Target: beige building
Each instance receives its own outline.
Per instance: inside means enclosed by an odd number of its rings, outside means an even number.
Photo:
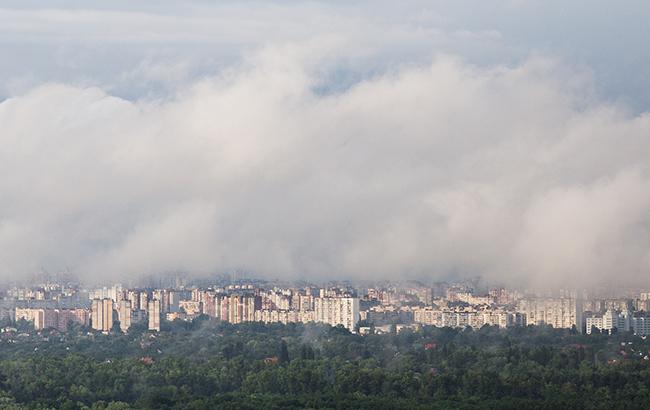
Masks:
[[[139,310],[141,309],[140,304],[140,295],[138,291],[134,290],[129,290],[127,293],[127,298],[131,303],[131,309],[134,310]]]
[[[46,328],[53,328],[57,327],[58,321],[54,310],[48,309],[20,308],[16,308],[15,313],[15,317],[17,321],[22,319],[33,322],[34,328],[36,330],[42,330]]]
[[[120,328],[122,332],[126,332],[130,327],[132,323],[132,304],[130,300],[120,300],[118,307],[118,315],[120,323]]]
[[[151,331],[160,331],[161,317],[161,305],[159,300],[154,299],[148,302],[148,329]]]
[[[93,299],[91,309],[91,322],[93,329],[104,332],[109,332],[113,326],[113,300],[110,298],[106,298],[102,299]]]
[[[228,302],[228,322],[233,323],[241,323],[255,320],[255,297],[251,295],[231,295],[227,298]]]
[[[218,294],[214,296],[214,317],[223,321],[231,323],[239,323],[255,321],[255,311],[261,309],[261,297],[250,294],[238,294],[224,295]]]
[[[179,302],[179,308],[185,313],[190,316],[194,316],[200,314],[202,310],[202,302],[191,300],[185,300]]]
[[[67,330],[69,323],[77,323],[87,327],[89,317],[87,309],[58,309],[26,308],[15,308],[15,316],[16,320],[22,319],[33,322],[35,330],[41,330],[49,328],[53,328],[63,332]]]
[[[139,293],[139,309],[142,310],[147,310],[148,308],[149,297],[147,292],[143,291]]]
[[[58,316],[57,321],[58,322],[57,329],[61,331],[66,331],[70,323],[78,324],[84,326],[88,326],[89,324],[90,315],[88,310],[84,309],[76,308],[78,309],[56,309],[57,315]]]

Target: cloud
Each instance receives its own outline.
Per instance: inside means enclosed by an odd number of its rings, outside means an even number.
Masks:
[[[478,67],[449,56],[439,56],[428,64],[402,66],[357,83],[343,91],[324,94],[316,92],[323,74],[312,47],[288,46],[267,48],[239,63],[181,89],[173,99],[124,101],[99,88],[47,84],[0,102],[0,276],[6,280],[24,277],[42,268],[54,271],[67,268],[89,280],[114,280],[166,271],[215,272],[241,268],[260,276],[295,279],[366,278],[441,278],[456,275],[483,275],[489,280],[512,284],[587,285],[615,278],[622,283],[645,283],[650,262],[646,251],[650,243],[649,115],[634,115],[622,108],[595,99],[589,75],[567,69],[555,60],[532,58],[517,66]]]
[[[114,95],[134,101],[144,97],[167,98],[191,83],[239,62],[247,55],[262,47],[292,43],[337,43],[326,58],[319,56],[321,64],[337,67],[324,88],[340,90],[357,81],[404,64],[426,64],[434,53],[447,53],[461,56],[464,60],[483,67],[501,64],[515,66],[538,54],[559,57],[569,65],[591,70],[594,74],[596,93],[608,101],[624,101],[638,112],[646,112],[650,103],[650,84],[647,69],[650,59],[644,40],[650,36],[650,26],[646,21],[650,6],[643,0],[631,0],[624,6],[600,0],[557,1],[499,0],[484,4],[463,0],[453,2],[434,0],[330,2],[298,1],[185,1],[182,5],[172,1],[85,1],[81,4],[52,0],[44,8],[42,2],[5,0],[0,10],[0,99],[27,92],[30,88],[52,81],[82,87],[97,86]]]

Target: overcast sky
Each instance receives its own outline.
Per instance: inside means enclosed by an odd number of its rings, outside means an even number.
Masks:
[[[68,269],[84,278],[110,280],[168,271],[207,273],[241,269],[270,278],[441,278],[478,275],[507,284],[572,285],[613,281],[647,284],[650,271],[650,80],[650,4],[644,1],[416,1],[382,2],[116,1],[40,2],[0,1],[0,279],[26,278],[43,268],[52,272]]]

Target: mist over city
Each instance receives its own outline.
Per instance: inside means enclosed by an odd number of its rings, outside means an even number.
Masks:
[[[542,42],[542,24],[533,24],[543,3],[502,1],[475,11],[486,20],[467,19],[470,3],[406,2],[404,9],[384,2],[368,14],[367,4],[270,2],[265,4],[226,2],[212,6],[198,1],[182,8],[174,3],[85,3],[84,7],[40,8],[35,4],[10,3],[0,14],[2,23],[0,109],[0,278],[13,280],[40,272],[70,272],[85,280],[123,279],[166,272],[201,274],[244,270],[265,278],[306,279],[332,278],[379,279],[394,277],[431,280],[480,276],[505,284],[571,286],[615,281],[627,284],[647,284],[650,205],[648,87],[648,53],[642,39],[648,31],[636,17],[604,3],[590,8],[579,2],[561,8],[570,16],[585,12],[596,19],[583,22],[593,37],[575,31],[564,21]],[[604,35],[602,28],[624,26],[626,37]]]
[[[650,36],[650,3],[573,0],[248,1],[0,0],[0,409],[450,409],[647,408],[650,401]]]

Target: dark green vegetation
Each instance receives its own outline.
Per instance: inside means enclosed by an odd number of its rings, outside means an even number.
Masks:
[[[193,323],[175,323],[158,335],[150,335],[141,328],[134,329],[129,335],[88,335],[80,328],[70,334],[2,334],[0,341],[0,408],[128,409],[133,408],[208,408],[255,409],[318,408],[361,409],[490,408],[520,409],[541,408],[648,408],[650,404],[650,360],[644,359],[650,347],[646,340],[625,334],[584,336],[567,331],[533,327],[504,330],[486,327],[479,331],[425,328],[418,332],[365,336],[353,335],[343,329],[317,325],[231,325],[198,320]]]

